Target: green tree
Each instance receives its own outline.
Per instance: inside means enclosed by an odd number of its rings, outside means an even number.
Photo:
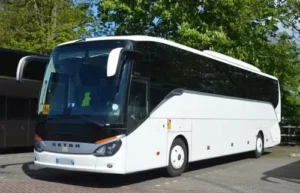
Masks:
[[[13,49],[17,49],[36,52],[40,53],[49,54],[56,45],[65,41],[76,39],[83,35],[90,35],[90,30],[93,25],[93,12],[89,9],[91,5],[89,1],[82,1],[78,2],[70,0],[20,0],[16,1],[12,0],[2,0],[0,3],[0,47],[4,47]]]
[[[299,21],[300,5],[299,0],[280,0],[276,1],[272,0],[251,0],[247,1],[239,0],[216,0],[212,1],[206,0],[184,0],[101,0],[98,7],[99,11],[99,17],[102,23],[108,24],[112,31],[117,35],[141,34],[162,37],[171,40],[199,49],[211,49],[237,58],[250,63],[258,67],[264,72],[274,75],[279,78],[282,96],[282,115],[291,119],[300,118],[300,100],[299,96],[300,78],[300,69],[299,48],[290,35],[280,32],[277,25],[281,23],[286,27],[293,29],[295,32],[299,32]]]

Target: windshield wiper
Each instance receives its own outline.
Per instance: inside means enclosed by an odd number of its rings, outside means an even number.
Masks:
[[[90,123],[92,123],[100,127],[104,127],[105,125],[101,123],[99,123],[96,121],[92,119],[87,117],[88,116],[80,115],[60,115],[62,116],[57,116],[53,117],[54,118],[53,119],[62,118],[76,118],[78,117]],[[51,116],[50,118],[52,119],[52,118]]]
[[[57,119],[72,118],[76,118],[78,117],[90,123],[92,123],[97,126],[102,128],[106,126],[105,125],[83,115],[58,115],[60,116],[55,116],[47,117],[43,120],[39,122],[39,124],[46,121],[51,120]]]
[[[54,116],[50,117],[47,117],[44,119],[38,122],[37,124],[40,124],[49,120],[60,119],[64,117],[61,116]]]
[[[100,123],[98,123],[98,122],[83,115],[76,115],[90,123],[92,123],[102,128],[102,127],[106,126],[104,124]]]

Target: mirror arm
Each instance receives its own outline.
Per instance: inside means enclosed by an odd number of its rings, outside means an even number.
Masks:
[[[120,70],[122,69],[120,69],[122,65],[121,65],[124,61],[125,63],[127,59],[128,61],[128,57],[130,57],[134,59],[137,57],[139,57],[143,56],[143,53],[139,51],[127,49],[122,49],[122,51],[121,51],[117,67],[116,71],[116,75],[119,75],[120,74]],[[125,57],[123,60],[123,56],[125,55]]]
[[[142,57],[143,55],[143,53],[139,51],[121,48],[116,48],[111,51],[108,58],[107,67],[107,77],[109,77],[113,78],[117,75],[119,74],[120,69],[120,65],[124,56],[126,56],[130,57],[134,59],[138,57]]]
[[[22,83],[23,75],[24,70],[27,64],[32,61],[36,61],[47,62],[49,61],[49,57],[41,56],[32,55],[30,56],[26,56],[22,58],[21,59],[18,64],[16,75],[16,79],[18,83]]]
[[[145,55],[141,52],[136,50],[124,49],[123,48],[123,52],[127,54],[132,57],[137,56],[141,57],[141,56]]]

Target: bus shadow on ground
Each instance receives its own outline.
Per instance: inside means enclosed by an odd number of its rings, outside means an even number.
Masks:
[[[34,162],[29,162],[22,165],[23,172],[31,178],[34,179],[43,181],[67,184],[86,187],[109,188],[113,188],[140,183],[142,182],[165,177],[168,177],[164,168],[160,169],[153,170],[124,175],[106,174],[72,171],[68,171],[56,169],[44,168],[39,168],[32,163]],[[249,153],[242,153],[244,154],[239,154],[201,161],[195,162],[190,164],[188,171],[198,170],[205,168],[237,161],[244,159],[249,159]]]
[[[286,181],[294,183],[300,184],[300,160],[288,164],[263,173],[264,176],[261,179],[261,180],[272,183],[279,184],[280,184],[277,179]]]
[[[190,163],[188,171],[192,171],[202,169],[224,164],[233,163],[238,161],[247,159],[252,158],[251,152],[245,152],[247,153],[233,154],[235,155],[226,156],[210,159],[194,162]],[[261,156],[267,155],[271,152],[263,152],[265,153]]]
[[[44,168],[38,168],[32,163],[34,162],[31,162],[23,164],[22,168],[25,174],[29,176],[30,178],[43,181],[59,183],[85,187],[110,188],[115,188],[128,185],[139,183],[141,182],[159,178],[165,175],[163,169],[158,169],[150,171],[145,171],[137,173],[125,175],[107,174],[96,173],[73,171],[67,171],[58,169]]]

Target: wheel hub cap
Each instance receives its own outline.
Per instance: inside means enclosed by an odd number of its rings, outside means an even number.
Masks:
[[[184,162],[184,151],[182,147],[178,145],[174,147],[171,152],[171,163],[173,167],[173,168],[178,169],[180,169],[182,166]]]
[[[257,147],[256,147],[258,152],[261,153],[262,151],[262,147],[263,149],[262,145],[263,147],[262,143],[263,145],[262,140],[263,139],[259,138],[257,140]]]

